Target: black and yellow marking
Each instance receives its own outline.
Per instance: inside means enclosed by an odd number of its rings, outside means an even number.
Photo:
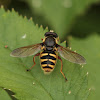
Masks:
[[[53,71],[54,67],[56,63],[57,55],[55,51],[53,51],[43,50],[40,54],[40,58],[41,66],[44,71],[45,72],[49,72]]]

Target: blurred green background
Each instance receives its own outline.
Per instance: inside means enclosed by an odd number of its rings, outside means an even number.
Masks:
[[[11,10],[12,8],[16,9],[14,10],[20,14],[20,15],[25,16],[29,19],[31,16],[33,19],[34,23],[40,25],[38,26],[43,25],[44,28],[47,27],[50,29],[54,30],[58,34],[62,41],[66,39],[67,36],[72,35],[76,37],[83,38],[84,38],[95,32],[99,33],[100,31],[100,27],[99,29],[100,23],[100,4],[99,0],[64,0],[0,0],[0,5],[4,5],[5,9],[8,10],[8,9]]]
[[[86,60],[89,65],[84,68],[88,71],[88,72],[90,76],[88,78],[88,87],[90,88],[91,92],[87,100],[92,100],[99,99],[100,97],[100,77],[100,35],[100,0],[0,0],[0,6],[3,5],[4,5],[5,10],[12,10],[13,7],[14,9],[14,10],[24,17],[25,15],[29,20],[32,16],[32,18],[35,24],[38,24],[39,26],[43,25],[44,30],[47,26],[49,30],[54,30],[59,36],[61,42],[65,40],[67,41],[66,44],[67,46],[71,46],[75,49],[81,50],[81,48],[85,48],[82,51],[85,56]]]

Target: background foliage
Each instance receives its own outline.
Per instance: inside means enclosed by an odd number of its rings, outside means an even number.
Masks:
[[[99,0],[0,0],[0,5],[5,5],[0,7],[0,100],[17,100],[15,99],[22,100],[63,100],[92,100],[100,98],[99,91],[100,93],[100,79],[99,77],[100,73],[99,69],[100,61],[99,62],[100,56],[100,45],[99,47],[100,39],[99,35],[100,31],[99,25],[100,27],[100,4]],[[60,45],[72,47],[73,52],[75,50],[86,58],[87,64],[82,67],[82,66],[68,62],[62,58],[64,67],[63,70],[69,81],[66,83],[60,72],[60,61],[58,61],[54,71],[49,75],[44,75],[40,67],[38,56],[36,59],[36,65],[30,72],[26,72],[27,67],[31,67],[33,63],[32,61],[32,57],[22,58],[14,58],[9,56],[11,51],[16,48],[19,47],[32,44],[39,43],[44,36],[44,33],[52,29],[59,35],[61,41],[67,40]],[[8,48],[4,48],[7,44]]]

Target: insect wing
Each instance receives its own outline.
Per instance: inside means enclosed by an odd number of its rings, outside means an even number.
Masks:
[[[29,56],[34,55],[40,51],[41,49],[41,43],[33,45],[31,45],[23,47],[18,48],[12,51],[10,55],[10,56],[17,57],[25,57]]]
[[[85,57],[83,57],[79,54],[70,50],[67,48],[63,47],[59,45],[58,47],[58,51],[61,56],[65,59],[71,62],[79,64],[86,64],[86,62],[84,58]]]

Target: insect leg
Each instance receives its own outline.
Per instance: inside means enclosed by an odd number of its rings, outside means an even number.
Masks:
[[[62,71],[63,65],[62,60],[58,55],[58,58],[61,62],[61,70],[60,71],[63,76],[67,82],[67,79]]]
[[[29,69],[26,70],[29,71],[36,65],[35,61],[35,57],[40,55],[40,53],[37,53],[33,58],[33,62],[34,62],[33,66]]]

